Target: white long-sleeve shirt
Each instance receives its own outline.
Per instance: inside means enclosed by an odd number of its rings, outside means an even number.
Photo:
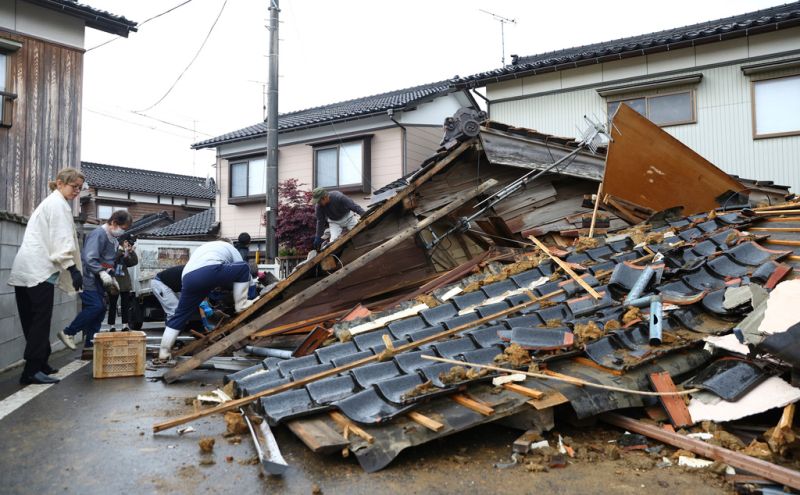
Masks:
[[[211,241],[200,246],[192,253],[188,262],[185,266],[182,275],[182,279],[189,273],[202,267],[227,263],[242,262],[243,259],[238,250],[228,243],[223,241]]]
[[[82,269],[79,246],[70,206],[61,193],[55,190],[38,205],[28,221],[22,243],[13,262],[8,284],[14,286],[33,287],[47,280],[55,273],[59,274],[57,286],[68,293],[74,293],[71,276],[67,269],[75,264],[78,270]]]

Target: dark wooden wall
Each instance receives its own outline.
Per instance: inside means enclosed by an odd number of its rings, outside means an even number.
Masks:
[[[22,48],[8,55],[8,78],[7,91],[15,93],[19,96],[14,103],[12,126],[0,128],[0,209],[29,216],[35,207],[49,192],[47,184],[63,167],[80,167],[80,135],[83,67],[83,51],[40,40],[0,31],[0,36],[22,42]]]

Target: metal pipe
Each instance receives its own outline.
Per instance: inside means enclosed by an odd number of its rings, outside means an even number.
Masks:
[[[629,301],[625,300],[625,305],[631,307],[643,308],[650,305],[653,300],[660,300],[660,296],[654,295],[648,295],[650,296],[645,296]]]
[[[633,301],[640,298],[645,289],[649,283],[654,273],[653,268],[649,265],[644,268],[644,269],[626,298],[623,304],[629,305]]]
[[[649,341],[650,345],[660,345],[662,342],[662,304],[660,298],[654,298],[650,304],[649,333]]]
[[[289,350],[269,348],[253,346],[246,346],[245,351],[253,355],[264,357],[274,357],[282,359],[288,359],[292,357],[292,352],[294,351]]]

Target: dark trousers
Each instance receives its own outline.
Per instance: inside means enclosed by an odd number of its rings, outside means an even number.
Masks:
[[[64,333],[72,336],[76,335],[79,331],[83,331],[85,340],[84,347],[92,347],[94,335],[100,330],[106,310],[105,296],[105,292],[100,285],[96,283],[96,288],[85,290],[80,293],[82,308],[80,312],[70,324],[64,329]]]
[[[249,266],[243,262],[236,262],[206,266],[193,271],[182,277],[182,288],[178,305],[174,315],[166,322],[167,326],[182,332],[186,324],[192,316],[198,314],[198,306],[209,294],[215,287],[228,287],[235,283],[250,282]]]
[[[16,302],[26,343],[24,354],[25,363],[22,375],[31,376],[40,371],[46,365],[51,352],[51,348],[49,339],[54,300],[54,284],[43,282],[33,287],[15,287]]]
[[[108,324],[114,326],[117,314],[117,301],[120,300],[120,304],[121,318],[123,325],[127,324],[130,306],[132,292],[129,291],[125,292],[121,292],[117,295],[108,294],[109,301],[108,308]]]

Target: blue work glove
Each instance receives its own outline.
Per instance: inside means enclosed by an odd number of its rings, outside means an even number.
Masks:
[[[313,240],[313,241],[312,245],[315,250],[319,250],[321,248],[322,244],[322,238],[318,236],[315,236]]]
[[[81,290],[83,286],[83,278],[81,273],[74,264],[68,268],[68,270],[72,279],[72,284],[73,288],[77,291]]]

